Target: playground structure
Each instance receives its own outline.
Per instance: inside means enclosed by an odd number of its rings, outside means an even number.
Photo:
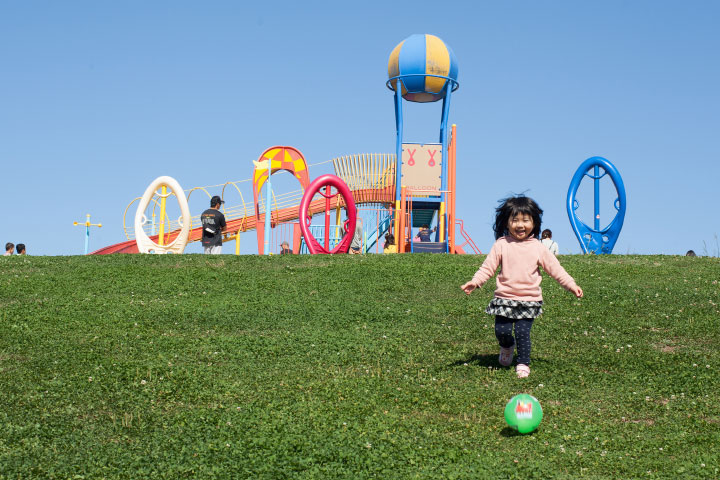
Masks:
[[[394,219],[395,167],[395,157],[391,154],[363,154],[336,158],[331,161],[336,175],[346,183],[356,205],[372,213],[374,227],[367,231],[363,248],[363,252],[370,252],[380,239],[390,228]],[[182,232],[182,225],[189,225],[187,243],[201,241],[202,233],[199,213],[191,217],[189,222],[169,219],[167,212],[162,212],[162,194],[168,199],[176,196],[178,191],[188,199],[199,192],[210,199],[210,187],[196,187],[183,191],[178,186],[159,193],[147,203],[152,213],[140,213],[141,224],[138,229],[129,228],[129,212],[138,207],[142,197],[135,198],[125,209],[125,232],[129,240],[92,252],[96,254],[123,253],[139,253],[135,230],[159,247],[171,245]],[[239,245],[240,234],[257,229],[257,225],[265,225],[266,202],[261,194],[256,202],[247,200],[241,187],[253,179],[219,185],[223,199],[233,197],[230,193],[234,191],[241,200],[222,209],[228,223],[223,242],[236,241],[235,253],[239,255]],[[306,250],[299,220],[299,205],[305,189],[274,196],[270,211],[271,228],[279,235],[273,243],[278,244],[281,239],[289,241],[295,254]],[[340,213],[345,204],[345,198],[332,198],[329,203],[330,210],[335,210],[336,225],[330,225],[329,247],[333,248],[337,245],[342,225]],[[325,197],[309,201],[308,214],[315,215],[325,214],[327,204]],[[464,244],[453,244],[455,253],[464,253],[464,249],[472,241],[462,228],[462,220],[458,220],[459,232],[464,235]],[[309,227],[320,243],[324,243],[326,223]],[[276,154],[283,156],[289,147],[278,147],[267,149],[260,158],[273,150],[277,150]],[[262,254],[264,250],[264,234],[258,234],[258,253]],[[162,248],[156,248],[154,253],[164,253]],[[273,167],[273,174],[282,169]],[[304,168],[309,167],[302,156]],[[412,213],[411,209],[405,214],[408,218]],[[157,220],[159,215],[164,221]],[[163,232],[159,231],[162,224]]]
[[[225,200],[227,186],[233,187],[240,196],[240,202],[223,210],[227,223],[223,241],[235,240],[235,253],[240,254],[240,233],[256,230],[259,254],[269,254],[272,234],[284,228],[283,240],[288,240],[294,253],[340,251],[337,246],[343,243],[341,209],[346,207],[348,220],[355,216],[351,203],[360,206],[372,227],[367,229],[363,244],[364,253],[377,246],[381,236],[390,231],[394,232],[398,253],[412,252],[465,253],[465,248],[481,253],[455,216],[456,127],[447,128],[451,93],[457,89],[457,62],[453,53],[439,38],[431,35],[412,35],[395,47],[390,56],[387,87],[395,92],[396,134],[396,154],[363,154],[339,157],[332,160],[336,175],[350,190],[331,197],[329,189],[318,193],[328,198],[312,198],[303,203],[303,214],[299,210],[301,197],[310,186],[309,165],[298,149],[288,146],[276,146],[266,149],[255,162],[251,179],[222,184],[221,197]],[[96,250],[93,254],[150,252],[155,253],[181,253],[187,243],[201,241],[202,230],[198,215],[191,217],[185,209],[193,192],[202,191],[210,198],[209,187],[196,187],[185,192],[171,177],[160,177],[150,185],[143,196],[132,201],[125,210],[124,225],[127,241]],[[439,143],[403,143],[403,100],[422,103],[443,100]],[[271,176],[280,171],[287,171],[299,180],[301,190],[276,196],[270,187]],[[437,222],[435,243],[413,241],[413,228]],[[171,220],[165,212],[166,200],[174,195],[177,199],[183,215],[177,221]],[[238,184],[252,181],[253,203],[247,203]],[[139,201],[132,230],[127,226],[127,212]],[[305,215],[312,217],[323,213],[325,218],[321,225],[308,225]],[[329,214],[333,208],[336,212],[333,226]],[[266,185],[266,198],[261,195],[262,185]],[[316,241],[310,249],[308,240]],[[331,183],[339,190],[338,183]]]
[[[591,157],[582,163],[575,173],[570,184],[567,197],[567,211],[570,223],[584,253],[611,254],[623,225],[626,209],[626,195],[623,181],[616,167],[604,157]],[[618,195],[613,204],[617,211],[616,215],[608,225],[602,228],[600,226],[600,181],[606,174],[610,176]],[[581,182],[585,176],[593,179],[594,193],[594,204],[593,227],[589,226],[580,220],[576,213],[580,203],[575,199]],[[605,172],[600,174],[601,167]],[[592,169],[593,173],[587,173]]]
[[[450,142],[452,146],[449,153],[448,124],[451,94],[458,89],[458,64],[453,52],[437,36],[415,34],[404,40],[394,48],[389,58],[387,87],[394,91],[396,126],[396,152],[399,166],[396,170],[395,195],[396,206],[395,237],[398,241],[398,253],[419,251],[455,253],[454,249],[455,187],[454,183],[455,163],[455,128]],[[403,99],[413,102],[424,103],[443,100],[438,143],[403,143]],[[436,213],[438,222],[435,242],[413,243],[412,228],[430,224]]]
[[[134,229],[136,233],[136,243],[139,253],[182,253],[187,245],[191,221],[189,206],[185,195],[178,193],[183,191],[179,183],[173,178],[166,176],[160,176],[150,184],[141,198],[136,213],[134,223]],[[161,241],[157,242],[150,239],[141,226],[148,223],[144,212],[157,192],[158,188],[161,188],[160,199],[160,218],[166,218],[166,199],[172,195],[176,197],[180,206],[181,216],[178,220],[179,230],[171,241]],[[157,238],[165,240],[164,229],[166,224],[162,221],[159,226],[160,230]]]
[[[303,196],[299,211],[300,225],[303,237],[311,254],[321,253],[326,254],[347,253],[355,232],[357,213],[352,194],[347,186],[339,177],[332,175],[323,175],[312,182]],[[324,246],[320,245],[310,231],[312,216],[307,214],[312,199],[316,193],[320,193],[325,199]],[[339,206],[338,194],[344,201],[348,217],[343,226],[344,236],[332,250],[330,250],[330,214],[333,198]],[[332,195],[332,186],[338,190],[336,194]]]

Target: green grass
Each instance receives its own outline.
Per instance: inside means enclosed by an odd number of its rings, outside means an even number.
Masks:
[[[717,478],[720,474],[720,262],[713,258],[642,256],[565,256],[560,260],[586,293],[579,301],[548,278],[544,279],[545,314],[534,323],[532,376],[520,381],[512,369],[498,368],[492,317],[483,313],[494,288],[494,280],[467,298],[458,287],[475,273],[482,257],[441,255],[221,257],[128,255],[96,257],[13,257],[0,260],[0,478],[440,478]],[[520,391],[536,395],[544,409],[544,421],[533,435],[515,435],[503,422],[504,403]]]

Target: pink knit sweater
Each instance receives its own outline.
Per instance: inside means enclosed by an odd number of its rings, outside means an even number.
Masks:
[[[540,266],[563,287],[568,290],[578,287],[573,278],[566,272],[557,259],[539,240],[532,238],[523,241],[519,241],[508,235],[497,240],[480,268],[471,279],[479,288],[491,278],[500,265],[501,270],[497,277],[497,287],[495,291],[495,296],[501,298],[525,301],[542,301]]]

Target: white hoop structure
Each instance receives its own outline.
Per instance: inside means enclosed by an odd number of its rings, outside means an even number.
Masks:
[[[162,176],[155,179],[148,187],[140,200],[136,213],[134,225],[136,242],[139,253],[154,253],[158,254],[173,253],[183,253],[189,239],[189,234],[191,222],[191,217],[187,199],[181,186],[174,178],[167,176]],[[180,224],[182,228],[178,236],[171,242],[167,245],[159,245],[151,240],[143,230],[143,220],[147,221],[144,214],[145,211],[156,192],[161,186],[166,186],[175,194],[181,211]]]

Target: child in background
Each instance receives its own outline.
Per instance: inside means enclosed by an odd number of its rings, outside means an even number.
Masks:
[[[431,230],[429,229],[429,225],[425,224],[421,226],[421,227],[413,241],[427,242],[431,242],[431,234],[437,230],[437,227],[435,227]]]
[[[392,233],[388,233],[385,237],[385,243],[383,251],[384,254],[392,254],[397,253],[397,247],[395,244],[395,238],[393,234]]]
[[[559,252],[559,248],[558,243],[552,240],[552,233],[550,229],[546,229],[542,231],[541,238],[541,243],[552,253],[557,256]]]
[[[495,315],[495,332],[500,346],[499,363],[504,366],[511,365],[516,345],[518,356],[516,372],[519,379],[529,376],[530,354],[531,350],[530,331],[534,319],[542,314],[542,299],[540,266],[563,287],[581,299],[583,291],[563,268],[555,257],[539,240],[542,210],[532,198],[522,196],[506,198],[496,210],[494,230],[496,241],[486,259],[470,281],[462,285],[461,289],[467,294],[486,283],[501,265],[501,270],[497,277],[495,296],[486,309],[486,313]]]

